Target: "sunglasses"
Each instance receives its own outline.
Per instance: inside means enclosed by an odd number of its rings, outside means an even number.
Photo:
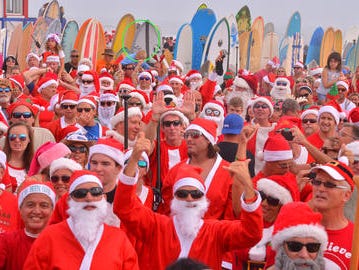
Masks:
[[[32,117],[33,116],[31,112],[22,112],[24,113],[18,112],[13,112],[12,115],[13,118],[18,119],[22,117],[27,119]]]
[[[5,87],[7,88],[0,88],[0,93],[4,92],[9,93],[11,91],[9,87]]]
[[[140,102],[129,102],[128,105],[133,107],[137,107],[142,106],[142,103]]]
[[[345,88],[338,88],[338,92],[343,92],[343,93],[347,91]]]
[[[280,200],[276,198],[274,198],[265,194],[263,191],[259,191],[260,195],[262,199],[262,201],[268,200],[267,201],[268,205],[274,206],[278,206],[280,204]]]
[[[294,241],[287,241],[286,244],[288,248],[289,251],[293,252],[297,252],[301,251],[304,246],[306,247],[306,248],[309,253],[314,253],[318,252],[321,246],[321,244],[319,243],[310,243],[304,244],[300,242]]]
[[[280,82],[280,81],[275,84],[278,86],[287,86],[287,82]]]
[[[148,81],[151,79],[147,77],[140,77],[139,79],[140,81],[144,80]]]
[[[9,136],[8,136],[10,141],[15,141],[17,137],[20,141],[26,141],[27,137],[27,135],[25,134],[9,134]]]
[[[64,183],[69,183],[70,179],[70,176],[64,175],[61,176],[53,175],[50,179],[52,183],[56,183],[60,181],[60,180]]]
[[[76,152],[85,153],[87,152],[87,148],[85,146],[81,146],[77,147],[73,145],[71,145],[67,147],[69,148],[71,152]]]
[[[102,101],[101,103],[100,101],[100,106],[105,107],[105,106],[109,107],[113,106],[115,102],[111,101]]]
[[[315,119],[303,119],[302,122],[303,123],[305,124],[310,123],[312,124],[317,122],[317,120]]]
[[[71,55],[72,58],[78,58],[80,56],[78,55]]]
[[[66,105],[62,104],[61,107],[62,109],[66,109],[70,108],[72,110],[77,106],[72,104],[73,105]]]
[[[91,187],[93,188],[86,189],[84,188],[75,190],[70,194],[72,198],[81,199],[86,197],[89,192],[93,197],[97,197],[102,195],[103,193],[103,189],[100,187]]]
[[[182,190],[178,190],[175,192],[175,196],[179,198],[184,199],[188,197],[188,195],[192,195],[190,196],[194,199],[199,199],[204,196],[204,193],[198,190],[186,190],[180,189]]]
[[[255,104],[253,107],[256,109],[263,108],[261,109],[266,109],[270,107],[266,104]]]
[[[126,94],[131,91],[127,90],[129,89],[124,88],[121,89],[120,88],[118,94]]]
[[[190,137],[193,139],[198,139],[201,135],[202,137],[202,133],[199,131],[189,131],[184,133],[184,138],[186,139]]]
[[[211,115],[213,114],[214,116],[218,116],[220,115],[220,111],[215,109],[208,108],[205,110],[205,114],[207,115]]]
[[[305,94],[299,95],[299,97],[307,97],[311,94],[307,93]]]
[[[82,83],[85,84],[91,84],[95,81],[91,80],[82,80]]]
[[[296,82],[297,84],[300,83],[308,83],[308,80],[304,79],[302,80],[296,80],[295,84]]]
[[[313,186],[317,186],[319,187],[322,183],[324,186],[325,187],[331,189],[337,188],[342,189],[347,189],[348,187],[340,185],[337,185],[331,182],[326,182],[316,179],[312,179],[311,182]]]
[[[174,120],[176,121],[163,121],[163,126],[166,127],[171,127],[173,125],[175,127],[177,127],[183,123],[179,120]]]
[[[91,108],[77,108],[77,112],[82,113],[84,111],[88,113],[89,112],[93,109]]]

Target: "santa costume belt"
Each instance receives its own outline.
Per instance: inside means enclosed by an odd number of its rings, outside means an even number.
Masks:
[[[265,262],[255,261],[248,260],[245,267],[242,268],[245,270],[263,270],[265,265]]]

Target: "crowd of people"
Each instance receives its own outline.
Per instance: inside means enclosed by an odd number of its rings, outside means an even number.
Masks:
[[[354,220],[357,195],[354,179],[359,172],[359,67],[352,73],[341,64],[341,55],[336,52],[330,53],[326,66],[308,70],[302,62],[294,63],[293,74],[287,74],[276,58],[269,60],[263,69],[255,73],[245,70],[232,71],[223,67],[223,56],[219,55],[212,71],[204,78],[198,70],[184,71],[180,58],[166,64],[161,56],[147,61],[145,52],[141,51],[128,57],[123,55],[116,59],[112,49],[106,48],[101,59],[95,64],[88,59],[81,59],[78,49],[71,50],[70,61],[66,63],[58,35],[48,34],[45,51],[41,56],[31,52],[26,57],[27,69],[20,70],[15,56],[6,56],[0,84],[0,269],[252,269],[349,269],[353,242]]]

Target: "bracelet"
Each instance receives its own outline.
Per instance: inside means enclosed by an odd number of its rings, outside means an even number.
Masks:
[[[244,159],[238,158],[236,155],[235,160],[236,161],[246,161],[246,159]]]
[[[257,196],[256,194],[253,198],[249,199],[244,199],[244,202],[248,204],[255,202],[257,200]]]

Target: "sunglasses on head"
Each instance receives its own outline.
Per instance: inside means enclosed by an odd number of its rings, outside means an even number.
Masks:
[[[208,108],[205,110],[205,114],[207,115],[211,115],[213,114],[214,116],[218,116],[220,115],[220,111],[215,109]]]
[[[139,80],[144,80],[149,81],[151,79],[147,77],[140,77]]]
[[[77,112],[82,113],[84,111],[88,113],[89,112],[93,109],[89,108],[77,108]]]
[[[56,183],[60,181],[60,180],[64,183],[69,183],[70,179],[70,176],[64,175],[61,176],[53,175],[50,179],[52,183]]]
[[[179,120],[175,120],[173,121],[163,121],[163,126],[165,127],[169,127],[173,125],[175,127],[177,127],[183,123]]]
[[[253,107],[256,109],[263,108],[261,109],[266,109],[270,107],[266,104],[260,104],[256,103]]]
[[[204,135],[199,131],[188,131],[184,133],[184,138],[186,139],[190,137],[193,139],[197,139],[201,136]]]
[[[278,206],[280,204],[280,200],[276,198],[274,198],[270,196],[269,196],[262,191],[259,191],[260,195],[262,199],[262,201],[268,200],[267,201],[268,205],[274,206]]]
[[[9,93],[11,91],[9,87],[5,87],[7,88],[0,88],[0,93],[4,92]]]
[[[105,106],[110,107],[114,105],[114,102],[112,101],[102,101],[101,103],[100,101],[100,106],[105,107]]]
[[[303,118],[302,123],[306,124],[307,123],[312,123],[312,124],[317,122],[317,120],[315,119],[304,119]]]
[[[73,104],[69,105],[61,104],[61,108],[63,109],[67,109],[70,108],[71,110],[75,108],[77,106]]]
[[[71,152],[76,152],[85,153],[87,152],[87,148],[85,146],[81,146],[77,147],[73,145],[71,145],[67,147],[69,148]]]
[[[283,82],[279,81],[275,84],[278,86],[287,86],[287,82]]]
[[[142,103],[140,102],[128,102],[128,105],[134,107],[138,107],[142,106]]]
[[[89,192],[93,197],[97,197],[102,195],[103,193],[103,189],[100,187],[94,187],[87,189],[83,188],[81,189],[77,189],[70,193],[71,197],[78,199],[81,199],[86,197]]]
[[[331,189],[337,188],[342,189],[346,189],[349,187],[333,184],[335,183],[330,182],[326,182],[316,179],[312,179],[311,182],[313,186],[318,186],[318,187],[323,184],[324,186],[325,187]]]
[[[82,80],[82,83],[85,84],[91,84],[95,81],[91,80]]]
[[[300,242],[294,241],[287,241],[286,244],[289,251],[293,252],[297,252],[301,251],[304,245],[309,253],[313,253],[318,252],[321,246],[321,243],[308,243],[304,244]]]
[[[204,193],[199,190],[188,190],[180,189],[182,190],[178,190],[175,192],[175,196],[179,198],[184,199],[188,197],[188,195],[192,195],[190,196],[194,199],[199,199],[204,196]]]
[[[30,118],[32,117],[32,113],[30,112],[22,112],[24,113],[18,112],[13,112],[12,115],[13,118],[18,119],[22,117],[28,119],[26,118]]]
[[[17,137],[20,141],[26,141],[27,137],[27,135],[25,134],[9,134],[9,136],[8,136],[10,141],[15,141]]]

